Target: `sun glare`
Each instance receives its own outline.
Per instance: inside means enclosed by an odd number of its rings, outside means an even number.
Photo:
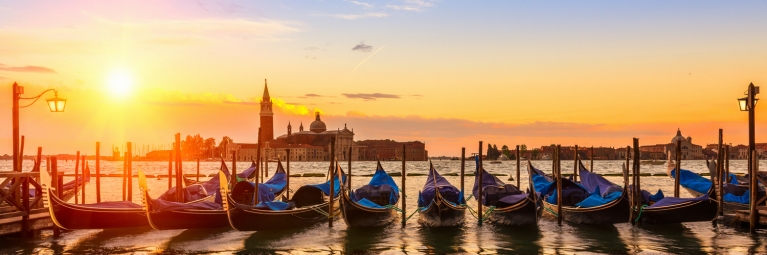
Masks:
[[[124,70],[116,70],[109,74],[107,78],[106,84],[109,92],[112,96],[120,98],[125,98],[131,95],[132,91],[133,93],[134,81],[132,75],[128,72]]]

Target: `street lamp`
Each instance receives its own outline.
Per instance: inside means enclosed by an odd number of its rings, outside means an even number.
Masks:
[[[51,112],[62,112],[64,111],[67,99],[58,98],[57,90],[53,89],[49,89],[44,91],[38,95],[33,97],[21,97],[24,92],[24,87],[20,86],[14,82],[13,87],[12,99],[13,105],[12,109],[13,141],[13,167],[14,171],[21,172],[20,163],[21,155],[19,155],[19,109],[29,107],[40,99],[42,95],[50,91],[54,91],[54,98],[46,99],[49,108]],[[19,106],[19,100],[35,100],[24,106]]]
[[[755,116],[754,112],[756,103],[759,100],[754,97],[759,93],[759,88],[750,83],[746,92],[747,97],[738,99],[739,105],[741,111],[748,111],[749,117],[749,143],[747,159],[748,159],[748,171],[750,179],[750,222],[750,232],[755,232],[754,225],[757,215],[756,216],[757,193],[758,181],[756,172],[758,161],[754,161],[753,157],[753,153],[755,150]]]

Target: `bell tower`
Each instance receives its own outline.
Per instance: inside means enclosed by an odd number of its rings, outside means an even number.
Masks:
[[[265,80],[264,90],[260,106],[260,126],[262,131],[261,136],[261,140],[257,142],[260,144],[264,142],[274,140],[273,119],[274,114],[272,108],[273,104],[270,97],[269,93],[266,78]]]

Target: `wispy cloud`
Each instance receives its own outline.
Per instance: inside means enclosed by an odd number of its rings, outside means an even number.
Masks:
[[[369,100],[384,99],[396,99],[401,98],[399,97],[401,96],[392,94],[376,93],[359,93],[351,94],[343,93],[342,95],[348,98],[357,99]]]
[[[18,66],[18,67],[3,65],[5,64],[0,64],[0,71],[24,72],[45,73],[56,73],[56,71],[50,68],[39,66]]]
[[[372,51],[373,47],[369,45],[367,45],[363,42],[361,42],[361,43],[357,45],[352,48],[353,51],[370,52]]]
[[[353,20],[364,18],[371,18],[369,17],[376,18],[388,17],[388,14],[380,12],[369,12],[371,13],[359,14],[335,14],[329,15],[329,16],[342,19]]]
[[[310,60],[315,60],[318,58],[315,56],[307,56],[309,55],[305,56],[305,59]]]
[[[307,47],[303,50],[312,51],[316,51],[321,49],[317,47],[316,47]]]
[[[347,1],[359,6],[360,6],[366,9],[374,8],[374,5],[364,2],[357,1],[351,0],[352,1]]]
[[[433,7],[435,2],[436,1],[422,0],[407,0],[402,4],[388,4],[387,3],[386,8],[394,10],[403,11],[413,11],[420,12],[424,11],[424,8]]]
[[[412,11],[422,11],[422,10],[416,7],[400,5],[386,5],[386,9],[387,8],[395,10]]]

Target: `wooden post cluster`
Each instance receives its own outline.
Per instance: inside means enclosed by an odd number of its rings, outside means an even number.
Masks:
[[[555,163],[554,165],[556,174],[555,176],[557,184],[557,215],[558,225],[561,226],[563,218],[562,211],[562,183],[561,166],[560,157],[561,149],[561,145],[556,145],[555,150]]]
[[[25,136],[21,136],[21,143],[18,156],[18,171],[21,172],[22,172],[23,160],[24,150],[25,140]]]
[[[482,193],[483,184],[482,186],[483,178],[483,168],[482,153],[483,145],[482,147],[483,142],[479,140],[479,148],[477,157],[478,161],[477,170],[476,172],[477,176],[478,190],[477,194],[478,208],[477,212],[478,216],[478,222],[481,227],[482,224],[482,217],[483,219],[482,210],[483,210],[482,205]]]
[[[521,187],[520,186],[520,146],[518,145],[516,145],[516,184],[517,188]]]
[[[755,150],[750,151],[751,158],[749,164],[751,164],[750,181],[750,186],[749,193],[750,191],[749,212],[750,232],[754,234],[758,221],[759,214],[758,210],[761,209],[758,205],[760,201],[764,201],[765,198],[757,199],[757,193],[759,185],[759,180],[758,173],[759,159],[757,154]],[[766,185],[767,183],[762,183]]]
[[[681,140],[677,139],[676,148],[676,167],[674,181],[675,181],[674,188],[674,197],[679,198],[680,196],[680,184],[681,162]]]
[[[402,151],[402,189],[403,195],[401,199],[403,201],[401,210],[401,214],[403,221],[402,223],[404,228],[405,224],[406,214],[405,215],[406,207],[404,192],[405,187],[406,165],[406,149],[405,144],[403,144]],[[348,162],[350,162],[349,167],[351,170],[351,161]]]
[[[335,145],[336,141],[334,136],[331,139],[331,145],[330,168],[330,172],[329,176],[330,182],[330,187],[328,209],[328,214],[330,215],[328,218],[329,227],[333,227],[333,217],[334,215],[333,206],[335,182],[334,177],[335,169]]]

